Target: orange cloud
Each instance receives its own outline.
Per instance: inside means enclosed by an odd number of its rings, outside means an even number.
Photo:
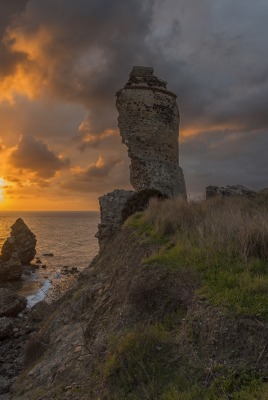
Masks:
[[[16,54],[25,54],[24,58],[18,62],[11,74],[5,76],[0,83],[0,101],[7,101],[13,105],[16,101],[16,95],[23,95],[31,99],[39,96],[43,88],[45,88],[47,82],[47,78],[50,72],[54,67],[53,57],[48,60],[48,54],[46,53],[46,49],[53,40],[53,33],[44,27],[40,27],[38,31],[33,34],[27,32],[19,27],[9,27],[6,32],[3,42],[10,52]]]

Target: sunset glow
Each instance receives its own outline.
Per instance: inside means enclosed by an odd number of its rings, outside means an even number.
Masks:
[[[260,2],[258,8],[249,2],[234,14],[232,1],[194,2],[178,2],[171,0],[143,2],[139,0],[126,2],[119,0],[115,5],[107,0],[101,2],[80,0],[76,2],[55,0],[43,3],[36,0],[15,0],[0,7],[0,176],[0,210],[87,210],[99,208],[98,197],[115,189],[131,189],[129,181],[129,160],[126,147],[122,142],[118,130],[118,115],[115,105],[115,94],[126,82],[133,65],[153,66],[157,76],[168,82],[167,88],[176,94],[180,113],[180,164],[183,169],[188,193],[203,197],[206,185],[240,184],[257,190],[268,186],[267,177],[268,164],[267,157],[268,136],[267,111],[264,104],[268,94],[268,86],[265,56],[268,50],[266,35],[267,29],[268,2]],[[124,16],[124,23],[119,23],[118,15]]]
[[[1,203],[4,199],[4,191],[3,187],[5,186],[5,182],[3,178],[0,178],[0,201]]]

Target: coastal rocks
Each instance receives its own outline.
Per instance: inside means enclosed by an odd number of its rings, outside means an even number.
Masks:
[[[21,276],[23,272],[23,268],[17,252],[15,250],[8,256],[11,257],[7,260],[3,259],[0,263],[0,283],[4,283],[10,281],[14,281],[20,279]]]
[[[26,298],[20,295],[16,294],[16,292],[6,288],[0,288],[0,318],[3,317],[14,317],[16,316],[26,308],[27,302]]]
[[[0,340],[1,340],[7,337],[10,337],[12,333],[13,327],[13,320],[10,318],[6,317],[2,317],[1,319],[0,317]]]
[[[4,243],[1,251],[0,266],[0,283],[4,283],[6,282],[20,279],[23,272],[23,265],[27,265],[34,259],[36,252],[35,248],[36,244],[36,237],[20,217],[11,227],[11,235]]]
[[[131,160],[130,171],[130,181],[135,190],[139,191],[150,188],[158,190],[169,197],[181,196],[186,198],[186,189],[182,170],[179,165],[178,137],[180,117],[175,94],[166,89],[166,82],[160,79],[153,74],[153,68],[145,67],[134,67],[124,88],[117,92],[117,97],[116,106],[119,113],[118,124],[123,143],[127,145],[128,149],[128,153]]]
[[[208,199],[214,197],[253,197],[257,194],[256,192],[241,185],[236,185],[230,186],[228,185],[224,187],[214,186],[208,186],[206,189],[206,198]]]
[[[17,316],[12,318],[4,317],[0,318],[0,398],[2,400],[8,400],[12,397],[10,392],[12,386],[16,380],[17,376],[21,371],[23,367],[24,354],[27,343],[31,337],[38,329],[38,324],[43,320],[44,316],[40,311],[40,307],[36,307],[36,313],[35,318],[32,318],[32,311],[25,310]],[[45,308],[50,309],[46,312],[51,312],[51,308],[47,305]],[[31,394],[28,399],[32,398]]]
[[[21,218],[18,218],[15,223],[11,227],[11,237],[13,237],[15,241],[15,246],[22,264],[29,264],[34,258],[36,254],[36,238],[35,236]],[[5,243],[3,247],[4,249]]]

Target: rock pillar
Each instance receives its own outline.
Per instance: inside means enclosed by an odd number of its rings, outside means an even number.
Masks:
[[[175,94],[167,90],[166,86],[166,82],[156,77],[153,73],[153,68],[145,67],[133,67],[128,81],[124,87],[117,94],[116,106],[119,113],[118,123],[123,142],[128,146],[128,153],[131,160],[130,171],[130,181],[134,189],[138,191],[150,188],[156,189],[169,197],[174,197],[179,196],[186,197],[186,191],[183,173],[179,165],[178,132],[179,134],[179,112]]]

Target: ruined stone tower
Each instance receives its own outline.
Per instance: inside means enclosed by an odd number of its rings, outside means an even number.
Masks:
[[[180,196],[186,198],[186,191],[182,169],[179,165],[178,137],[179,125],[179,112],[176,100],[176,95],[166,89],[166,82],[153,75],[153,68],[145,67],[133,67],[128,82],[117,94],[116,106],[119,113],[118,123],[123,142],[128,148],[128,153],[131,161],[130,168],[130,181],[135,191],[116,190],[99,198],[101,219],[97,235],[100,246],[104,246],[107,239],[111,238],[122,224],[122,212],[137,193],[145,189],[154,189],[169,197],[175,197]]]
[[[176,100],[176,95],[166,89],[166,82],[160,79],[153,74],[153,68],[147,67],[133,67],[129,79],[124,88],[117,92],[117,97],[116,106],[119,113],[118,123],[123,142],[128,146],[128,153],[131,160],[130,171],[130,181],[134,189],[138,191],[149,188],[153,188],[158,190],[169,197],[181,196],[186,197],[186,192],[183,174],[182,170],[179,165],[178,136],[179,126],[179,112]]]

